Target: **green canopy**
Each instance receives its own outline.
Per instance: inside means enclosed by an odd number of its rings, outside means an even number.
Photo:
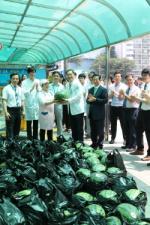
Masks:
[[[150,33],[150,0],[0,0],[0,43],[2,43],[4,47],[0,52],[0,62],[7,63],[35,63],[45,64],[54,62],[102,47],[107,46],[126,40],[146,34]]]

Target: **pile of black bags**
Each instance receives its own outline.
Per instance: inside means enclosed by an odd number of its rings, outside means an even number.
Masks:
[[[61,138],[60,142],[46,141],[42,143],[39,141],[19,140],[14,142],[4,143],[0,139],[0,224],[3,225],[90,225],[146,225],[150,224],[150,220],[145,218],[145,206],[147,202],[146,193],[138,189],[136,183],[133,178],[128,176],[122,159],[118,151],[106,152],[102,150],[95,150],[88,146],[81,143],[74,143],[70,140],[64,143]]]

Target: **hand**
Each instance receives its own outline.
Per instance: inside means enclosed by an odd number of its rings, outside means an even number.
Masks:
[[[54,100],[54,103],[59,104],[67,104],[68,102],[68,100],[66,99],[62,100]]]
[[[130,95],[131,100],[134,101],[136,100],[136,96],[132,95]]]
[[[5,114],[6,120],[10,120],[11,119],[11,115],[7,112]]]
[[[25,113],[26,112],[22,111],[22,118],[25,118]]]
[[[119,95],[125,95],[125,91],[121,89],[119,92]]]
[[[142,97],[148,99],[146,98],[150,98],[150,93],[149,95],[147,91],[143,91],[142,93]]]
[[[88,100],[90,102],[92,102],[96,101],[96,98],[93,96],[89,97]]]

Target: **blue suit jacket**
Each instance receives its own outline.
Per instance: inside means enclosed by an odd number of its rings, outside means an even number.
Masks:
[[[96,96],[96,101],[92,102],[89,102],[87,98],[87,103],[90,104],[89,111],[89,118],[93,120],[96,120],[105,119],[105,105],[108,101],[108,94],[107,89],[101,86],[100,85],[96,92],[94,96],[94,88],[93,86],[90,90],[89,88],[89,94],[92,94],[95,98]]]

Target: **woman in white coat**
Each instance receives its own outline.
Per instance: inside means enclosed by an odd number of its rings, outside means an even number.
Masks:
[[[40,91],[38,95],[39,107],[39,115],[40,133],[40,140],[43,141],[45,140],[45,134],[47,130],[47,134],[48,140],[52,140],[53,131],[54,123],[54,97],[49,91],[49,84],[48,80],[44,79],[41,82],[42,91]]]

